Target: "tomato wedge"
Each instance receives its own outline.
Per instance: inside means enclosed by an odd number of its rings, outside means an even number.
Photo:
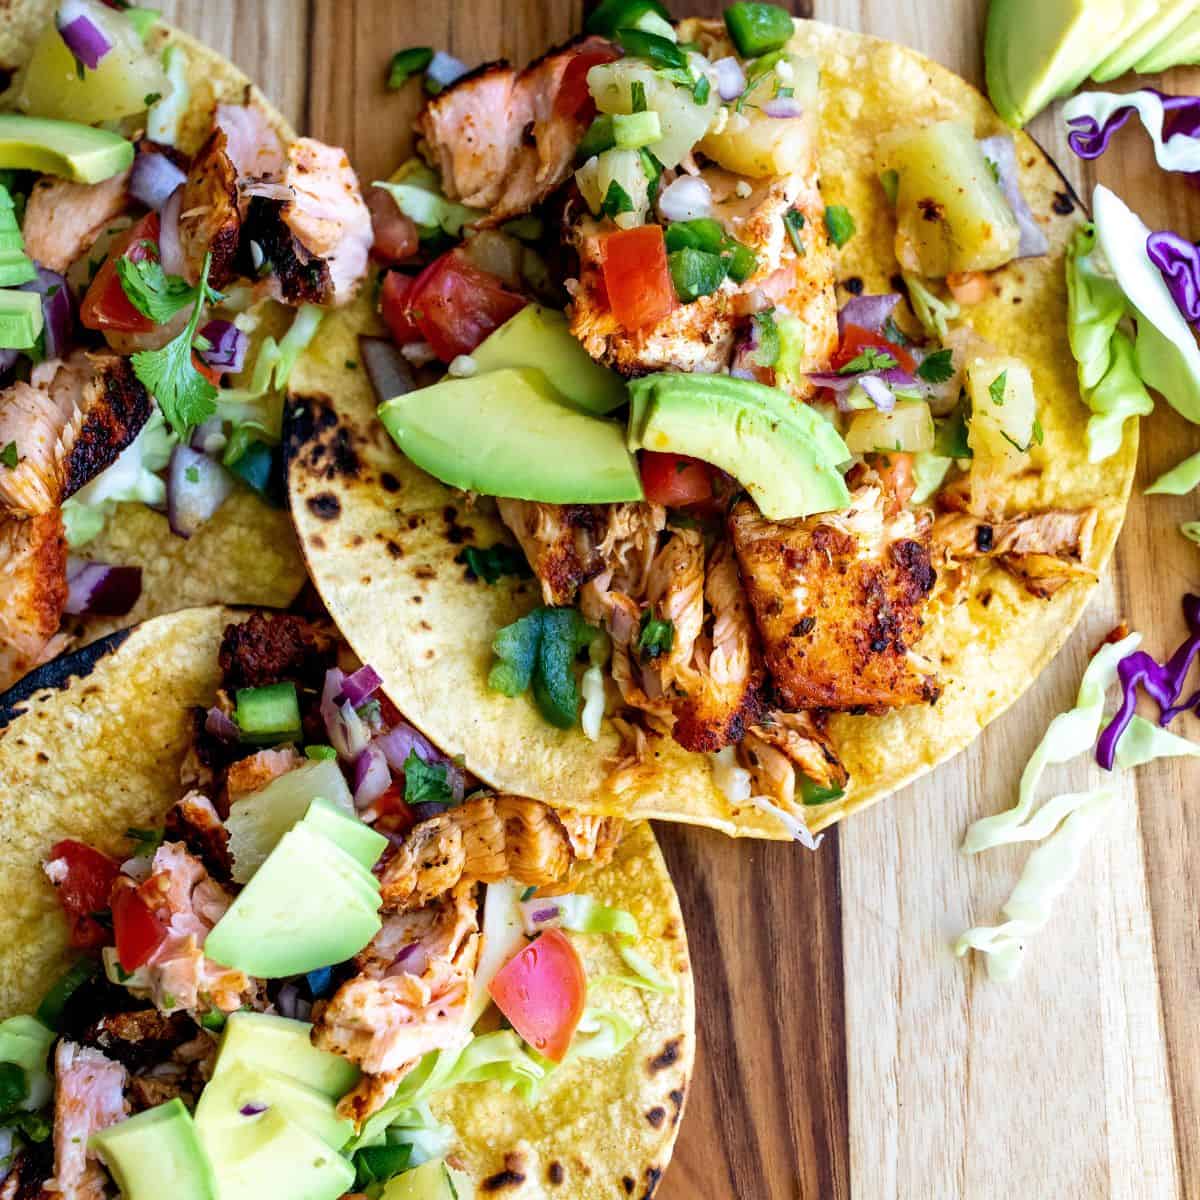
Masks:
[[[159,214],[151,212],[139,220],[123,235],[114,242],[107,257],[89,287],[80,309],[80,323],[89,329],[136,333],[148,332],[156,328],[155,323],[136,309],[125,294],[117,270],[117,262],[124,256],[137,263],[156,256],[160,229]],[[153,244],[154,250],[147,243]]]
[[[585,1008],[587,983],[585,971],[577,953],[568,938],[559,930],[551,929],[543,933],[506,963],[489,984],[489,995],[520,1036],[539,1053],[554,1062],[562,1062]]]
[[[644,492],[648,501],[670,507],[680,507],[712,500],[714,493],[712,468],[700,460],[677,454],[648,451],[642,451],[638,459]]]
[[[528,303],[524,297],[508,289],[499,278],[471,263],[461,250],[456,249],[441,256],[412,280],[392,272],[385,281],[381,299],[384,318],[399,345],[418,340],[426,340],[438,358],[447,363],[457,356],[470,354],[486,337]]]
[[[601,269],[610,307],[616,320],[627,330],[635,330],[664,318],[675,309],[676,297],[668,266],[663,231],[660,225],[649,224],[605,235],[601,241]]]
[[[55,884],[57,897],[70,925],[70,943],[77,948],[93,948],[110,941],[108,931],[94,916],[109,909],[111,891],[119,872],[119,863],[82,842],[67,839],[54,844],[47,860],[47,873]]]
[[[847,324],[843,332],[841,342],[832,359],[832,369],[838,370],[850,363],[867,349],[872,348],[892,356],[899,367],[909,372],[915,371],[916,362],[907,349],[892,342],[881,335],[854,324]]]
[[[119,886],[113,898],[112,909],[114,933],[119,962],[123,970],[131,972],[146,963],[166,938],[166,926],[142,898],[134,886]]]
[[[564,69],[554,105],[556,115],[589,120],[595,113],[595,104],[587,85],[587,73],[594,66],[614,61],[621,56],[620,50],[609,42],[597,38],[591,39],[581,47]]]
[[[374,260],[385,265],[392,265],[403,262],[413,257],[419,251],[419,235],[415,223],[401,211],[392,196],[381,187],[372,187],[368,192],[366,198],[372,221],[373,237],[371,256]]]

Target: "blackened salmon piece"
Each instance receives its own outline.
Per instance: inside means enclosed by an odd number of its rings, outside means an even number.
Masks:
[[[237,169],[228,151],[226,132],[216,127],[194,158],[184,187],[179,222],[179,237],[189,283],[198,283],[206,255],[212,255],[208,279],[214,288],[224,287],[235,278],[241,227]]]
[[[294,236],[284,219],[284,202],[256,195],[251,200],[247,211],[240,272],[253,279],[268,270],[277,279],[281,299],[288,304],[329,304],[333,297],[333,283],[329,267],[325,260],[309,251]]]
[[[164,1014],[152,1007],[139,1010],[109,1014],[101,1018],[82,1035],[82,1043],[100,1050],[109,1057],[121,1063],[130,1071],[140,1071],[165,1061],[176,1047],[196,1036],[197,1026],[186,1013]]]
[[[83,393],[83,419],[67,460],[64,498],[72,495],[113,463],[123,450],[128,447],[149,419],[153,410],[154,400],[135,374],[130,360],[111,355],[92,356],[95,374]]]
[[[169,810],[166,817],[165,832],[167,840],[182,842],[192,854],[202,862],[212,877],[223,883],[229,883],[232,877],[232,859],[229,848],[229,835],[212,801],[201,793],[193,791],[188,793]]]
[[[245,622],[229,625],[224,632],[219,653],[219,662],[225,690],[231,693],[240,688],[257,687],[288,681],[316,690],[323,686],[325,672],[336,663],[336,641],[330,630],[296,615],[254,613]]]

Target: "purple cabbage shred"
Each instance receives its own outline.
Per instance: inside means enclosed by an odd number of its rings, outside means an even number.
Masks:
[[[1160,272],[1178,308],[1190,324],[1200,323],[1200,248],[1180,235],[1170,231],[1162,231],[1151,234],[1147,240],[1147,255]]]
[[[1082,159],[1093,160],[1103,155],[1108,149],[1112,139],[1136,110],[1130,105],[1115,110],[1102,127],[1093,116],[1079,116],[1068,123],[1068,143],[1073,152]],[[1163,139],[1168,140],[1175,136],[1200,137],[1200,96],[1171,96],[1157,89],[1144,89],[1157,95],[1162,102],[1164,111]]]

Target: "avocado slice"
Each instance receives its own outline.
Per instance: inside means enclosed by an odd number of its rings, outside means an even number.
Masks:
[[[446,378],[435,384],[394,398],[379,406],[379,417],[398,446],[415,464],[451,486],[488,495],[554,503],[599,503],[643,499],[636,463],[626,449],[620,425],[580,412],[565,402],[538,369],[505,368],[466,378]]]
[[[354,1132],[353,1122],[338,1118],[334,1101],[322,1092],[278,1071],[242,1063],[236,1063],[215,1077],[204,1087],[195,1111],[196,1127],[203,1142],[208,1140],[210,1131],[246,1121],[244,1109],[256,1107],[276,1109],[318,1138],[332,1150],[339,1151],[347,1144]]]
[[[218,1200],[217,1182],[210,1162],[200,1141],[191,1117],[181,1100],[177,1098],[95,1133],[89,1143],[102,1157],[119,1188],[124,1200],[158,1200],[168,1195],[174,1200]]]
[[[303,819],[315,797],[322,797],[348,814],[354,813],[353,798],[337,761],[331,759],[311,762],[286,773],[259,790],[243,797],[233,803],[226,824],[230,834],[230,850],[234,861],[233,878],[238,883],[247,883],[285,833]]]
[[[0,348],[28,349],[34,346],[44,327],[44,320],[41,296],[36,292],[0,290]]]
[[[1162,72],[1178,65],[1194,64],[1200,62],[1200,10],[1189,15],[1180,25],[1147,52],[1134,66],[1135,71],[1142,74],[1152,74]]]
[[[286,1197],[290,1200],[335,1200],[351,1190],[356,1175],[352,1164],[279,1109],[271,1108],[259,1115],[248,1117],[239,1123],[203,1127],[204,1145],[214,1166],[221,1200],[261,1200],[269,1196]]]
[[[1021,128],[1057,97],[1074,89],[1110,50],[1136,10],[1143,11],[1147,0],[990,0],[985,39],[986,78],[989,95],[1000,117],[1011,126]],[[1157,0],[1149,0],[1151,13]]]
[[[388,839],[365,824],[356,816],[348,813],[318,795],[312,802],[302,823],[329,840],[357,861],[363,869],[370,871],[388,845]]]
[[[304,973],[348,960],[364,948],[380,929],[379,898],[366,881],[373,878],[330,841],[298,827],[286,834],[205,940],[205,954],[216,962],[261,978],[279,978]],[[358,874],[357,878],[344,868],[347,862]]]
[[[29,116],[15,113],[0,113],[0,169],[28,169],[83,183],[98,183],[124,170],[133,163],[134,144],[114,133],[77,122]]]
[[[707,461],[737,478],[748,490],[765,516],[776,521],[844,508],[850,496],[838,466],[853,457],[832,425],[808,405],[794,405],[789,398],[759,385],[725,376],[693,375],[661,375],[643,378],[630,386],[632,402],[628,435],[630,448],[681,454]]]
[[[528,304],[486,338],[471,355],[481,373],[512,367],[531,367],[540,370],[564,399],[583,411],[605,416],[628,402],[628,396],[623,379],[614,372],[595,362],[571,333],[566,317],[557,311],[535,304]]]
[[[311,1043],[311,1024],[271,1014],[240,1010],[230,1015],[223,1032],[214,1078],[237,1065],[242,1064],[280,1072],[320,1092],[331,1100],[338,1100],[357,1083],[360,1076],[358,1068],[340,1056],[320,1049]]]
[[[1101,83],[1110,81],[1132,69],[1137,62],[1164,39],[1171,37],[1175,31],[1196,8],[1196,0],[1168,0],[1158,6],[1152,15],[1127,37],[1092,73],[1092,79]]]
[[[390,1180],[384,1190],[381,1200],[467,1200],[475,1194],[472,1179],[439,1159],[427,1162]]]

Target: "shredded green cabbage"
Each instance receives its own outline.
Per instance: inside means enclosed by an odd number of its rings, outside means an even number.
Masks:
[[[1152,412],[1153,402],[1137,373],[1134,344],[1118,327],[1130,310],[1121,287],[1106,270],[1103,253],[1096,254],[1098,234],[1093,224],[1078,229],[1067,249],[1068,333],[1071,350],[1077,363],[1081,393],[1092,414],[1087,426],[1089,461],[1095,463],[1111,457],[1121,447],[1125,420]]]
[[[1185,538],[1195,543],[1200,544],[1200,522],[1185,522],[1180,525],[1180,531]]]
[[[636,1036],[639,1026],[615,1011],[588,1006],[583,1013],[564,1062],[580,1058],[603,1060],[619,1054]]]
[[[147,115],[147,136],[152,140],[161,144],[174,146],[178,138],[180,123],[190,103],[190,90],[187,77],[188,65],[187,54],[181,46],[170,42],[163,51],[162,62],[165,74],[170,87],[166,94],[150,106]]]
[[[954,462],[953,458],[940,456],[932,451],[921,451],[914,456],[913,469],[915,488],[911,498],[913,503],[923,503],[937,492]]]
[[[1167,471],[1146,488],[1146,494],[1184,495],[1194,490],[1200,483],[1200,453],[1196,453],[1184,460],[1175,467]]]
[[[927,332],[941,343],[946,341],[948,334],[948,322],[957,319],[961,314],[961,308],[957,302],[951,298],[944,301],[931,291],[919,277],[905,272],[903,277],[908,289],[910,302],[915,314]]]
[[[451,237],[461,237],[464,226],[484,215],[481,210],[473,209],[447,199],[432,187],[416,182],[377,181],[373,184],[390,194],[402,213],[407,216],[424,231],[440,231]]]
[[[178,438],[167,426],[162,414],[156,407],[139,433],[113,463],[71,497],[65,501],[62,510],[68,545],[74,549],[97,537],[119,502],[136,502],[162,508],[166,500],[165,483],[159,474],[166,466]]]
[[[561,927],[570,931],[583,934],[611,934],[636,940],[640,935],[639,928],[635,919],[627,910],[606,907],[588,894],[566,894],[554,897],[548,901],[559,908]]]

